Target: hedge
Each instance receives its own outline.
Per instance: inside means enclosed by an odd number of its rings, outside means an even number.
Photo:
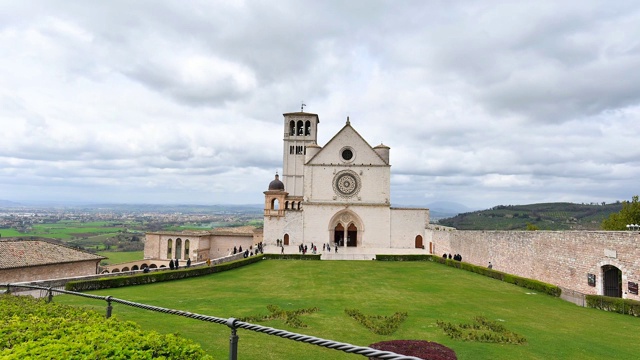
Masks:
[[[449,266],[472,272],[529,289],[556,297],[561,296],[561,289],[557,286],[539,281],[510,274],[487,268],[483,266],[479,266],[468,263],[432,255],[376,255],[376,260],[385,261],[431,261],[440,263]]]
[[[387,255],[384,254],[380,255],[376,255],[376,260],[379,261],[432,261],[429,259],[433,256],[431,255]]]
[[[321,254],[310,254],[306,255],[298,254],[263,254],[262,257],[266,259],[287,260],[321,260]]]
[[[162,335],[154,331],[148,332],[142,331],[140,326],[130,321],[121,321],[114,317],[105,320],[104,314],[83,308],[46,302],[42,299],[35,299],[29,296],[0,295],[0,358],[7,360],[32,359],[137,359],[194,360],[214,359],[203,351],[199,345],[190,340],[171,334]]]
[[[146,284],[182,279],[212,274],[237,268],[258,262],[262,260],[263,256],[259,255],[226,263],[211,266],[187,268],[181,268],[177,270],[165,270],[148,273],[143,273],[127,276],[108,277],[91,280],[68,282],[65,286],[65,290],[72,291],[83,291],[104,289]]]
[[[632,315],[637,317],[640,316],[640,301],[599,295],[586,295],[586,306],[592,308],[624,314]]]

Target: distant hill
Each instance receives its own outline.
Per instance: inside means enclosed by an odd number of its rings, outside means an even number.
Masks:
[[[22,205],[19,203],[7,200],[0,199],[0,207],[17,207]]]
[[[535,225],[539,230],[599,230],[601,222],[611,214],[618,212],[623,208],[621,203],[599,205],[589,204],[559,203],[541,203],[526,205],[501,205],[485,210],[462,213],[452,217],[440,219],[438,223],[442,225],[454,227],[460,230],[527,230],[527,224]]]

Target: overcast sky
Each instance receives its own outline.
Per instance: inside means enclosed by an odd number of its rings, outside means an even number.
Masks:
[[[348,115],[354,128],[373,146],[382,143],[391,147],[391,189],[393,205],[423,205],[446,200],[481,209],[502,205],[547,202],[614,202],[640,194],[640,4],[636,1],[288,1],[30,1],[0,1],[0,199],[18,202],[43,201],[191,204],[260,204],[275,172],[282,172],[283,113],[299,111],[302,100],[321,119],[318,143],[322,146],[343,126]]]

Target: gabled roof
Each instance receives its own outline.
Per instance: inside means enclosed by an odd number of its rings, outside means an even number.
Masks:
[[[250,225],[244,225],[246,226],[232,227],[219,227],[214,229],[208,230],[194,230],[172,231],[167,231],[147,232],[147,234],[160,235],[166,235],[174,237],[179,237],[183,238],[191,236],[195,237],[223,235],[226,236],[251,236],[255,231],[262,230]]]
[[[357,137],[370,151],[376,159],[380,160],[381,164],[389,165],[360,134],[351,125],[348,117],[346,123],[341,130],[340,130],[323,146],[321,150],[310,159],[306,164],[312,164],[315,159],[319,158],[324,151],[328,148],[331,148],[332,143],[336,141],[345,133],[351,130]],[[353,143],[349,145],[354,145]]]
[[[106,258],[106,257],[75,249],[67,246],[55,244],[41,240],[0,240],[0,269],[5,269],[34,266],[76,262],[93,260],[98,261]]]

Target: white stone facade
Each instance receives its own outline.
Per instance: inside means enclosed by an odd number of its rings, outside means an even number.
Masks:
[[[429,209],[403,209],[390,207],[390,176],[389,147],[382,145],[372,148],[351,125],[348,118],[344,127],[322,148],[316,143],[319,119],[316,114],[299,112],[284,114],[283,182],[277,177],[265,192],[264,241],[268,244],[275,244],[277,240],[283,240],[285,245],[314,244],[319,245],[328,244],[351,248],[402,249],[423,248],[429,221]]]

